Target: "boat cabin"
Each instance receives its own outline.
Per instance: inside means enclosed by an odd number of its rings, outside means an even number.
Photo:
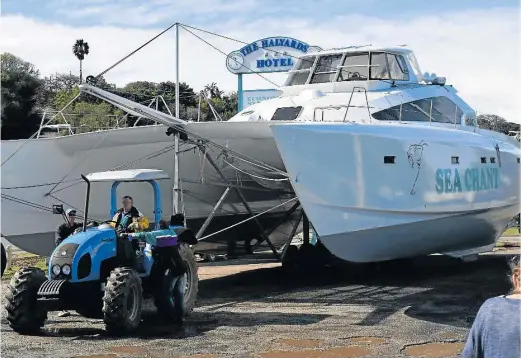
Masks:
[[[379,47],[367,46],[365,47],[354,47],[324,51],[307,54],[298,60],[288,76],[283,89],[284,95],[290,95],[302,91],[303,87],[307,89],[311,88],[327,92],[351,92],[354,87],[363,87],[367,90],[377,90],[389,88],[396,84],[419,84],[423,79],[417,60],[412,50],[404,47]]]
[[[363,46],[344,48],[308,53],[298,59],[289,74],[283,87],[281,96],[249,107],[233,117],[230,121],[290,121],[333,122],[382,122],[423,123],[432,126],[462,126],[473,132],[477,125],[475,111],[458,96],[456,90],[451,86],[445,86],[445,78],[422,73],[412,50],[404,47],[385,47]]]

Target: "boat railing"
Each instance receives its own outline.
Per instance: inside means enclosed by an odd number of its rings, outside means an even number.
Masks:
[[[411,122],[411,113],[417,114],[418,118],[413,121],[426,123],[430,126],[453,126],[455,129],[460,124],[467,130],[476,132],[477,127],[476,118],[471,112],[464,113],[456,104],[453,113],[440,113],[436,108],[434,99],[419,99],[426,102],[423,104],[417,104],[414,102],[404,102],[402,92],[400,103],[390,107],[383,108],[371,106],[368,100],[367,89],[363,87],[354,87],[351,93],[347,104],[332,105],[315,107],[313,110],[313,122],[324,122],[324,119],[326,111],[334,111],[345,110],[340,114],[335,116],[334,120],[328,120],[335,122],[348,122],[348,113],[351,108],[357,108],[366,109],[368,114],[370,124],[375,119],[379,121],[383,119],[372,116],[380,111],[388,111],[389,121],[396,121],[400,123],[407,123]],[[353,104],[353,98],[355,93],[363,93],[365,101],[363,105],[357,104]],[[519,132],[514,138],[519,139]],[[371,110],[376,111],[371,114]]]
[[[369,117],[369,121],[372,122],[371,114],[370,109],[371,107],[368,100],[367,94],[367,90],[363,87],[354,87],[352,91],[347,105],[333,105],[318,107],[314,107],[313,118],[313,122],[324,122],[324,113],[325,111],[345,109],[345,111],[342,118],[342,122],[346,122],[349,109],[352,108],[363,108],[367,109]],[[364,92],[365,98],[365,105],[357,105],[351,104],[353,95],[356,92]],[[320,121],[317,117],[317,111],[320,110],[321,112]]]
[[[99,116],[105,118],[105,124],[98,123],[90,124],[80,124],[75,126],[74,121],[69,117],[78,116],[80,114],[70,114],[59,111],[49,119],[49,117],[55,112],[47,110],[43,113],[39,128],[36,134],[36,138],[53,137],[60,137],[83,133],[84,133],[116,129],[128,127],[127,120],[127,115],[107,115]],[[141,119],[138,119],[134,122],[136,123]]]

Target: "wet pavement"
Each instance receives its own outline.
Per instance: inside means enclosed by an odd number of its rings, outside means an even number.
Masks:
[[[507,276],[507,255],[497,254],[481,257],[477,262],[465,263],[442,256],[432,256],[416,260],[412,265],[374,266],[349,266],[339,269],[322,271],[311,274],[286,274],[278,264],[211,265],[200,268],[200,295],[196,309],[181,328],[166,324],[157,318],[152,305],[148,306],[139,330],[130,337],[110,337],[103,331],[103,321],[83,318],[72,311],[71,317],[59,318],[51,312],[45,327],[39,335],[23,336],[12,331],[7,324],[3,307],[1,323],[1,357],[8,357],[230,357],[454,357],[460,354],[470,326],[480,306],[487,298],[506,293],[510,288]],[[2,293],[7,284],[2,281]]]

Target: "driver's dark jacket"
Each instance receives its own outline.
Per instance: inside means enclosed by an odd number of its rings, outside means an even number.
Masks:
[[[72,234],[78,228],[83,226],[83,223],[75,222],[71,225],[70,226],[68,222],[61,224],[57,229],[55,235],[55,243],[57,247],[63,240],[64,240]]]

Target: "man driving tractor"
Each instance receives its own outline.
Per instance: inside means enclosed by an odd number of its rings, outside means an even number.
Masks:
[[[114,216],[110,225],[115,228],[120,226],[129,230],[134,231],[142,231],[148,229],[149,225],[149,219],[145,216],[133,206],[133,200],[131,196],[124,196],[122,199],[122,208],[119,209]]]

